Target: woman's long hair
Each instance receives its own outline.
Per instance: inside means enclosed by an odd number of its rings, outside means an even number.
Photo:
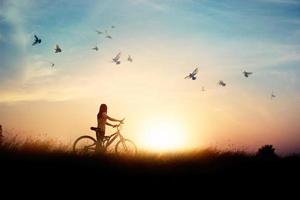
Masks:
[[[98,115],[97,113],[97,118],[100,118],[102,115],[102,113],[107,112],[107,105],[105,104],[101,104],[100,107]]]

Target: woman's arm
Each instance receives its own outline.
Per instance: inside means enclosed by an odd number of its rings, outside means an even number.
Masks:
[[[116,126],[106,122],[105,124],[112,127],[114,127]]]
[[[105,116],[106,114],[107,119],[111,121],[118,122],[122,122],[122,120],[115,119],[111,117],[110,118],[107,114],[103,113]]]

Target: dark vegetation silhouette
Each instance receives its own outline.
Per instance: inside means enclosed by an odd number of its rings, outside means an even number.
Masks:
[[[131,198],[136,196],[140,199],[145,196],[163,197],[161,195],[176,196],[182,193],[186,199],[194,199],[197,195],[204,198],[205,194],[211,196],[219,195],[240,196],[261,195],[261,192],[271,195],[277,194],[277,191],[284,191],[283,185],[289,187],[287,195],[294,191],[298,191],[298,186],[300,163],[300,155],[287,156],[276,159],[261,159],[255,154],[251,154],[240,151],[221,151],[214,149],[206,149],[199,151],[184,153],[159,154],[143,153],[139,154],[135,157],[118,156],[113,154],[75,155],[72,151],[70,145],[60,144],[53,140],[41,140],[30,138],[21,142],[14,138],[8,141],[4,141],[0,149],[0,166],[1,194],[4,195],[7,191],[10,198],[16,194],[29,197],[36,196],[40,197],[51,196],[55,199],[63,194],[69,198],[73,196],[77,198],[83,196],[87,199],[94,196],[99,199],[103,199],[107,196],[111,198],[119,195]]]
[[[0,146],[2,144],[3,136],[2,124],[1,126],[0,124]]]
[[[262,147],[258,149],[257,156],[261,158],[268,159],[273,159],[278,158],[278,156],[275,152],[275,147],[274,149],[273,145],[266,145],[262,146]]]
[[[154,184],[155,187],[167,184],[167,186],[189,183],[194,180],[197,184],[227,184],[230,182],[258,181],[256,184],[263,184],[259,180],[269,181],[273,179],[283,179],[288,181],[300,178],[300,156],[296,155],[284,156],[280,157],[275,155],[275,150],[272,145],[267,145],[259,149],[258,153],[252,154],[241,151],[220,151],[216,149],[206,149],[192,152],[182,153],[155,154],[151,153],[141,152],[134,157],[114,154],[98,154],[100,153],[78,155],[74,154],[70,145],[60,144],[52,140],[42,140],[28,139],[21,142],[14,138],[8,141],[4,141],[0,148],[0,171],[11,176],[8,180],[2,178],[2,181],[23,180],[35,179],[37,181],[64,181],[71,185],[75,179],[77,183],[86,183],[100,179],[99,184],[113,182],[114,184],[119,181],[122,184],[127,181],[133,181],[140,184]],[[275,159],[261,159],[266,157]]]

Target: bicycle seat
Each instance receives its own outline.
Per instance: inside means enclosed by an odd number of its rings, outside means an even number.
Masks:
[[[91,130],[96,131],[100,128],[94,127],[90,127]]]

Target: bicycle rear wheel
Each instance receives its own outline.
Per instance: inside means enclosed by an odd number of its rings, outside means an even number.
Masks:
[[[76,140],[73,145],[73,152],[76,154],[91,154],[95,152],[96,150],[96,146],[97,142],[93,137],[89,136],[85,135],[87,136],[82,136],[77,139]]]
[[[128,139],[125,139],[121,140],[117,143],[115,147],[115,151],[118,155],[135,156],[137,153],[137,148],[135,144],[130,140]]]

